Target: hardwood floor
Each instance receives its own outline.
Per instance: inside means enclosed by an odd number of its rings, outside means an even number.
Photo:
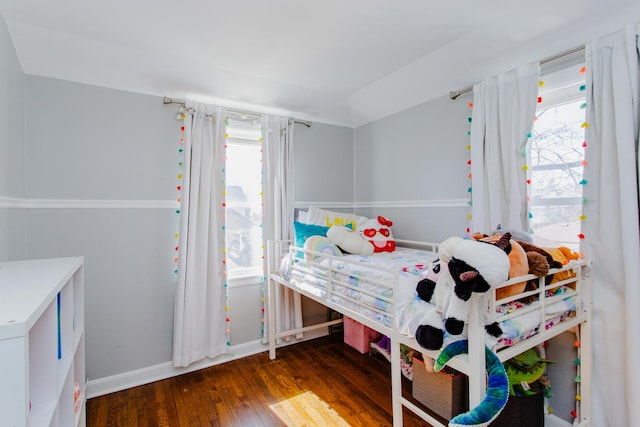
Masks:
[[[340,333],[278,350],[278,359],[269,360],[267,352],[187,374],[91,399],[87,403],[87,426],[92,427],[136,427],[169,426],[173,427],[228,426],[392,426],[390,372],[390,364],[380,355],[362,355],[343,343]],[[411,427],[430,425],[404,409],[404,426]],[[403,378],[406,398],[410,389],[410,382]]]

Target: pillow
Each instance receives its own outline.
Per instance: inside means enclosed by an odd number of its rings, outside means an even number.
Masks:
[[[393,252],[395,249],[395,240],[390,228],[393,224],[393,222],[379,215],[376,219],[368,219],[358,224],[357,232],[360,233],[361,237],[371,243],[374,247],[374,252]]]
[[[294,213],[294,220],[303,223],[309,223],[307,220],[307,210],[306,210],[295,208]]]
[[[349,227],[339,226],[331,226],[327,233],[327,238],[334,244],[347,253],[353,254],[370,255],[374,253],[374,246],[366,240],[362,238],[357,231],[352,231]]]
[[[326,237],[327,232],[330,227],[326,227],[319,225],[311,224],[307,224],[296,221],[294,221],[295,242],[295,246],[300,247],[304,247],[305,242],[309,237],[316,236],[322,236]]]
[[[311,206],[307,213],[306,222],[309,224],[314,224],[329,227],[334,225],[351,226],[352,231],[357,229],[356,225],[361,221],[366,220],[366,217],[360,216],[355,214],[349,213],[338,212],[326,210]]]
[[[341,256],[342,253],[338,247],[330,241],[327,237],[315,235],[308,238],[304,244],[304,249],[322,253],[327,255],[334,256]],[[312,260],[318,258],[313,254],[305,253],[305,258],[308,260]]]

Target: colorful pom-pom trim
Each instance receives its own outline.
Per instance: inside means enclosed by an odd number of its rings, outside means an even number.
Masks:
[[[469,198],[467,202],[469,209],[467,216],[466,215],[468,225],[465,231],[468,237],[471,229],[470,225],[472,210],[472,186],[469,186],[467,190],[468,194],[469,194]],[[471,167],[470,169],[472,163],[470,157],[466,163],[469,167],[469,172],[467,176],[470,182],[470,185],[472,185],[472,178]],[[471,150],[471,143],[470,142],[464,147],[470,154]],[[470,102],[466,105],[471,109],[473,109],[474,103]],[[467,120],[470,125],[472,122],[472,118],[470,115]],[[471,135],[471,131],[470,128],[467,132],[467,135],[470,139]]]

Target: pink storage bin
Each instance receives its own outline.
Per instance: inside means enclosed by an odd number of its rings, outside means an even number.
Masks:
[[[369,352],[370,344],[372,341],[376,341],[381,337],[380,333],[344,315],[343,321],[344,333],[344,342],[361,353],[364,354]]]

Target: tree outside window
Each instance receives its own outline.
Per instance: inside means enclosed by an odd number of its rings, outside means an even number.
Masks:
[[[531,184],[529,188],[529,197],[530,226],[535,242],[547,245],[552,244],[566,246],[577,251],[579,245],[580,219],[582,204],[582,188],[585,132],[582,126],[585,120],[584,111],[584,77],[571,67],[574,74],[573,81],[562,80],[541,91],[542,101],[536,113],[536,119],[527,152]],[[550,100],[545,102],[545,96]]]

